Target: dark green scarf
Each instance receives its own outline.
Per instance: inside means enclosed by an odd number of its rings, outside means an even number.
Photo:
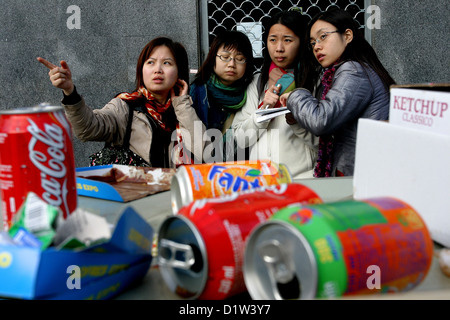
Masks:
[[[240,109],[245,104],[247,96],[245,88],[241,86],[237,85],[238,86],[233,85],[229,86],[224,85],[213,73],[207,83],[207,89],[214,99],[216,103],[224,107],[236,110]]]

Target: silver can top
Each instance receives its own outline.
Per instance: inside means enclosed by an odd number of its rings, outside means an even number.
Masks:
[[[199,297],[204,290],[207,281],[208,273],[208,268],[206,248],[203,239],[194,224],[188,219],[182,216],[173,216],[167,218],[162,224],[158,232],[158,263],[161,275],[166,284],[171,291],[184,298],[195,299]]]
[[[193,193],[187,170],[185,166],[180,166],[177,170],[173,177],[171,181],[171,205],[173,214],[176,214],[180,209],[182,207],[190,203],[194,200],[193,197]]]
[[[63,106],[54,106],[47,103],[42,103],[36,106],[28,107],[15,108],[13,109],[1,110],[0,113],[1,114],[9,115],[14,114],[26,114],[45,113],[54,112],[63,110]]]
[[[247,289],[253,300],[291,300],[296,299],[301,300],[314,299],[316,295],[318,278],[317,263],[311,247],[305,237],[294,227],[287,222],[276,220],[269,220],[256,227],[248,237],[244,258],[244,278]]]

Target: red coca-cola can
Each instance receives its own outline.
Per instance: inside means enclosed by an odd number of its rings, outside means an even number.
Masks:
[[[322,203],[320,197],[312,190],[302,184],[290,183],[264,187],[214,198],[208,198],[196,200],[180,209],[177,214],[167,218],[162,223],[158,232],[158,263],[161,275],[170,290],[183,298],[205,300],[221,300],[246,291],[243,275],[243,263],[246,239],[252,229],[269,218],[274,213],[286,206],[293,204]]]
[[[71,126],[65,115],[63,107],[58,106],[40,105],[33,107],[0,111],[0,175],[1,197],[4,230],[8,230],[15,214],[25,200],[28,193],[33,192],[50,205],[60,208],[64,219],[77,208],[77,198],[74,155],[72,142],[73,136]]]

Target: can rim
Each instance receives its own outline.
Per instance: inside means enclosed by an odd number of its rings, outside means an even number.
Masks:
[[[299,274],[297,269],[299,265],[295,265],[295,271],[300,283],[308,283],[312,289],[304,294],[302,290],[299,300],[307,300],[313,299],[317,296],[318,276],[317,261],[311,246],[303,234],[297,229],[289,223],[281,220],[268,220],[253,229],[252,233],[248,236],[244,256],[244,267],[243,265],[244,281],[248,291],[254,300],[278,299],[276,296],[268,296],[268,292],[270,291],[261,284],[262,278],[254,274],[255,267],[258,263],[253,258],[257,249],[255,246],[256,240],[265,230],[271,226],[280,226],[284,228],[287,234],[289,233],[300,241],[295,244],[300,244],[302,249],[306,252],[310,264],[311,272],[309,275]],[[264,264],[264,262],[259,263]]]
[[[193,201],[193,193],[192,188],[188,187],[187,184],[189,177],[187,172],[185,166],[180,166],[177,171],[172,178],[171,183],[171,201],[172,213],[175,214],[184,206],[188,204]],[[181,179],[180,175],[184,174],[186,176],[185,179]]]
[[[179,220],[186,224],[190,232],[191,232],[198,244],[202,259],[203,259],[203,270],[201,271],[199,290],[192,296],[188,299],[196,299],[203,293],[206,286],[209,270],[208,258],[205,244],[203,239],[195,224],[191,222],[188,218],[180,215],[176,215],[168,217],[164,220],[159,229],[157,242],[158,244],[158,253],[159,251],[160,240],[163,238],[168,227],[174,220]],[[161,275],[166,284],[172,283],[175,281],[178,287],[178,282],[170,277],[170,272],[168,267],[159,265],[159,258],[158,263]]]
[[[284,176],[286,177],[286,181],[283,183],[291,183],[293,182],[293,178],[291,173],[288,167],[283,163],[279,163],[278,165],[278,169],[280,173],[280,176]]]
[[[5,114],[5,115],[18,114],[25,114],[42,113],[46,113],[58,111],[63,110],[62,106],[49,105],[41,104],[40,105],[29,107],[23,107],[11,109],[3,110],[0,111],[0,115]]]

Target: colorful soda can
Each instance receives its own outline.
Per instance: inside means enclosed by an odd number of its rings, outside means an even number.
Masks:
[[[171,200],[172,210],[175,214],[180,208],[189,204],[195,200],[206,198],[211,198],[233,193],[266,186],[284,183],[289,183],[292,181],[291,176],[286,166],[282,164],[277,164],[267,160],[257,160],[253,161],[243,161],[219,163],[184,165],[179,167],[171,182]]]
[[[381,197],[357,201],[347,201],[287,207],[274,214],[270,219],[253,229],[248,238],[244,256],[244,280],[251,297],[256,300],[329,298],[353,295],[407,291],[415,287],[426,277],[432,261],[433,251],[433,242],[424,221],[415,210],[403,201],[387,197]]]
[[[6,110],[0,112],[0,174],[1,198],[3,217],[3,229],[8,230],[14,216],[24,202],[29,192],[33,192],[44,201],[50,205],[60,208],[64,219],[77,208],[77,198],[74,155],[72,141],[73,137],[72,130],[62,107],[56,106],[40,105],[35,107]]]
[[[303,204],[321,203],[322,201],[314,191],[303,185],[294,183],[289,183],[253,189],[220,197],[195,200],[191,204],[180,209],[179,213],[169,217],[162,223],[158,232],[158,262],[161,275],[170,290],[183,298],[206,300],[221,300],[246,291],[242,269],[246,238],[253,228],[265,221],[275,212],[292,203]]]

